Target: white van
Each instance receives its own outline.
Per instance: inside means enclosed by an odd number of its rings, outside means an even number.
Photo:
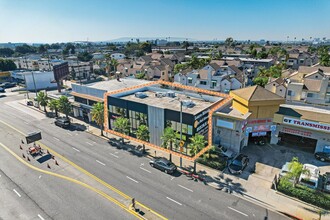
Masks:
[[[303,167],[303,169],[305,169],[309,171],[309,173],[303,174],[301,174],[299,180],[299,184],[306,186],[313,189],[316,189],[318,185],[318,181],[320,173],[320,171],[318,167],[310,164],[304,164]]]

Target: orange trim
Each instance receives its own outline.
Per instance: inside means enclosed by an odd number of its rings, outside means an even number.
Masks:
[[[104,93],[104,117],[105,121],[104,126],[106,132],[110,133],[129,140],[135,141],[139,143],[144,144],[154,149],[164,151],[162,152],[170,153],[177,156],[181,157],[190,161],[194,161],[212,147],[212,116],[214,112],[222,106],[228,103],[232,99],[229,95],[217,92],[210,91],[189,86],[185,86],[180,84],[177,84],[158,80],[160,81],[156,81],[141,85],[133,86],[132,87]],[[140,140],[136,138],[131,137],[112,130],[108,129],[108,107],[107,96],[111,95],[140,88],[150,86],[156,84],[160,84],[169,86],[183,89],[192,91],[199,92],[215,96],[223,97],[224,99],[220,100],[215,106],[210,109],[208,119],[208,146],[202,149],[199,153],[192,157],[187,156],[174,151],[169,150],[151,143]]]

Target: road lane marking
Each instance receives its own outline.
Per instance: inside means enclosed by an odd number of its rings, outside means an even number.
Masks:
[[[43,176],[39,175],[39,179],[41,179],[41,177]]]
[[[144,163],[141,163],[140,166],[144,166]]]
[[[71,133],[67,132],[68,135],[73,136]]]
[[[60,141],[58,138],[54,137],[53,137],[55,140]]]
[[[238,213],[247,217],[248,217],[248,215],[231,207],[227,207],[230,209]]]
[[[75,151],[80,152],[80,150],[74,147],[72,147]]]
[[[23,122],[28,125],[29,123],[25,121]]]
[[[19,161],[24,164],[28,167],[39,172],[43,173],[60,178],[75,183],[93,191],[98,194],[102,196],[110,201],[114,203],[137,218],[141,220],[145,219],[142,217],[134,211],[127,208],[126,205],[120,202],[114,198],[104,192],[78,180],[59,174],[45,170],[36,167],[30,164],[19,156],[6,146],[4,144],[0,143],[0,145],[12,155]],[[149,210],[152,211],[150,212],[156,213],[165,220],[167,220],[167,218],[166,218],[154,211]],[[138,202],[135,203],[137,203],[143,207],[147,209],[148,208]],[[18,131],[20,130],[15,129]],[[1,119],[0,122],[2,122]]]
[[[17,189],[13,189],[14,192],[20,197],[22,196],[15,190]]]
[[[115,192],[124,198],[128,199],[132,199],[132,197],[128,196],[128,195],[109,184],[103,180],[94,175],[76,164],[67,158],[58,153],[46,145],[39,141],[36,142],[40,144],[44,148],[48,150],[54,155],[66,162],[80,171],[88,176],[92,178],[109,189]],[[126,206],[106,194],[106,196],[100,193],[96,189],[86,184],[87,186],[85,187],[89,188],[95,192],[105,197],[116,204],[137,217],[137,218],[142,219],[142,218],[133,211],[126,208]],[[4,147],[7,151],[11,153],[15,158],[23,163],[33,169],[38,170],[38,168],[34,167],[30,164],[28,163],[19,156],[17,155],[7,147],[0,143],[0,146]],[[164,220],[168,220],[169,219],[155,211],[149,207],[138,201],[136,201],[136,204],[140,206],[154,214],[160,218]],[[0,119],[0,123],[4,124],[12,129],[16,131],[24,136],[28,135],[11,125],[7,123]],[[61,176],[61,175],[39,169],[40,172],[47,172],[51,173],[48,175],[58,176],[64,179],[69,178],[67,177]],[[72,182],[75,182],[75,180],[71,178],[67,179]],[[83,183],[78,181],[77,184],[78,184],[82,185]]]
[[[117,155],[110,153],[110,155],[112,155],[114,157],[119,158]]]
[[[173,199],[172,199],[168,197],[166,197],[167,199],[179,205],[183,205],[182,204]]]
[[[88,142],[86,142],[88,145],[93,146],[93,144]]]
[[[107,164],[100,162],[102,161],[96,160],[96,162],[104,166]]]
[[[45,220],[39,213],[38,216],[41,220]]]
[[[192,192],[194,191],[190,189],[183,186],[179,184],[178,185],[178,186],[191,192]]]
[[[152,172],[142,167],[139,168],[149,173],[150,173]]]
[[[171,182],[174,178],[176,177],[171,177]]]
[[[134,182],[139,183],[138,181],[128,176],[126,176],[126,177]]]

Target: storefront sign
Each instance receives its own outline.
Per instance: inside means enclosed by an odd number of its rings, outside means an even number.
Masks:
[[[254,132],[259,131],[270,131],[270,125],[255,125],[257,126],[253,126],[253,130]]]
[[[306,131],[302,131],[294,129],[283,127],[282,130],[283,134],[284,133],[292,134],[305,137],[310,137],[312,136],[312,132]]]
[[[267,132],[254,132],[250,135],[253,137],[262,136],[266,136],[267,134]]]
[[[248,124],[251,124],[249,125],[254,124],[261,124],[272,123],[272,119],[254,119],[252,120],[248,120]]]
[[[304,120],[295,119],[286,117],[283,118],[283,123],[293,125],[299,127],[306,128],[319,131],[328,132],[330,133],[330,125],[326,124],[321,124],[321,123]]]

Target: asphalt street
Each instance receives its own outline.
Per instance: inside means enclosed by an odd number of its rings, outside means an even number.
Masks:
[[[141,156],[138,152],[132,152],[112,146],[105,140],[83,131],[78,131],[73,129],[68,130],[57,127],[53,124],[54,119],[44,118],[40,113],[23,106],[19,107],[2,103],[2,107],[0,110],[0,119],[12,125],[25,133],[27,133],[38,130],[42,131],[43,143],[81,167],[142,203],[155,210],[170,219],[266,219],[287,219],[287,218],[273,211],[241,198],[215,189],[200,182],[195,182],[184,176],[176,175],[171,176],[154,169],[149,166],[149,159]],[[71,193],[78,198],[79,190],[75,191],[71,192],[67,192],[64,196],[70,197]],[[81,207],[86,206],[84,199],[79,199]],[[49,185],[41,187],[45,191],[49,193]],[[98,219],[102,219],[107,215],[101,213]],[[69,215],[74,215],[72,213],[64,213],[63,216]],[[52,212],[48,211],[52,217],[56,211]],[[96,197],[91,194],[89,200]],[[19,134],[13,136],[20,138]],[[5,102],[2,98],[1,102]]]

